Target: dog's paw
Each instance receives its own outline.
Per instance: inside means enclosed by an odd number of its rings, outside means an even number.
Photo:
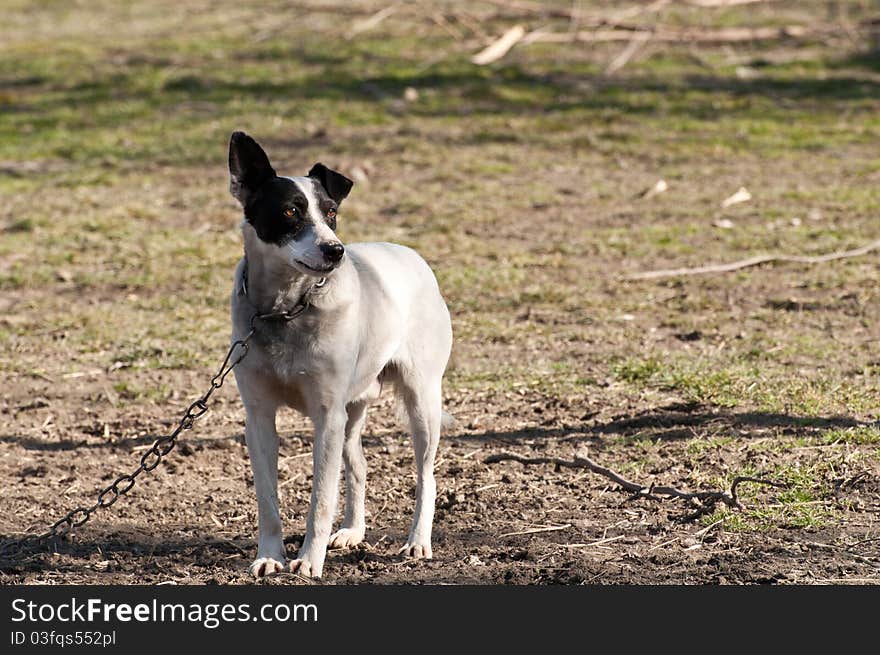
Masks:
[[[432,559],[432,551],[430,543],[425,544],[413,543],[408,543],[399,550],[399,554],[403,554],[405,557],[417,559]]]
[[[329,548],[334,549],[355,547],[363,541],[364,537],[364,532],[349,528],[342,528],[331,536],[329,542]]]
[[[261,578],[283,571],[285,567],[284,563],[269,557],[257,558],[251,565],[250,570],[251,574],[256,578]]]
[[[315,566],[306,559],[295,559],[290,562],[289,567],[290,572],[294,573],[306,578],[320,578],[322,573],[322,569]]]

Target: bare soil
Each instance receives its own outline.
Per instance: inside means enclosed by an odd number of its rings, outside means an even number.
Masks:
[[[691,511],[682,502],[633,499],[603,477],[584,471],[506,462],[488,465],[482,460],[490,454],[512,450],[525,455],[567,458],[583,447],[605,465],[625,470],[646,431],[651,435],[650,462],[641,475],[692,490],[699,488],[692,469],[732,470],[755,457],[740,445],[784,433],[805,433],[854,423],[846,418],[802,422],[779,415],[718,410],[689,402],[656,407],[630,407],[624,414],[526,393],[488,393],[449,399],[459,426],[444,437],[437,469],[439,487],[432,561],[404,560],[396,554],[408,531],[414,488],[411,448],[394,420],[388,400],[374,412],[364,440],[369,465],[367,542],[350,551],[330,551],[322,583],[633,584],[797,583],[869,581],[877,578],[877,540],[858,541],[875,526],[880,479],[874,470],[845,485],[839,480],[833,502],[846,509],[844,520],[830,529],[775,526],[756,532],[726,531],[724,518],[710,522],[683,521]],[[218,584],[251,582],[246,569],[254,554],[256,518],[250,470],[234,395],[228,392],[218,410],[207,415],[153,474],[145,474],[130,494],[56,546],[54,552],[5,569],[4,583]],[[112,431],[139,435],[111,444],[102,436],[102,418],[93,411],[73,411],[75,429],[50,440],[4,436],[0,475],[15,485],[13,508],[3,523],[43,525],[135,463],[155,427],[164,424],[169,407],[156,407],[152,413],[112,423]],[[310,445],[305,422],[291,417],[281,448],[281,501],[291,556],[303,534],[311,481]],[[51,385],[37,385],[15,416],[50,429],[60,417]],[[709,429],[737,434],[730,447],[713,449],[696,456],[687,452],[687,439],[693,431]],[[772,504],[778,490],[760,489],[746,504]],[[305,582],[296,575],[283,574],[269,580],[270,584]]]

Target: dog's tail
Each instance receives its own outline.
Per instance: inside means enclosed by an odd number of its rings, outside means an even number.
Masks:
[[[412,425],[410,417],[405,405],[402,401],[398,400],[396,404],[397,416],[398,421],[403,425],[408,427]],[[441,410],[441,431],[445,432],[455,427],[457,421],[453,415],[444,410]]]
[[[392,366],[388,366],[382,373],[380,377],[380,382],[390,382],[394,393],[397,418],[404,426],[412,427],[412,418],[407,410],[407,397],[405,389],[401,382],[399,370]],[[441,430],[444,431],[451,429],[456,425],[456,418],[441,407]]]
[[[442,410],[441,417],[441,428],[444,430],[449,430],[455,427],[456,421],[455,417],[451,414],[444,410]]]

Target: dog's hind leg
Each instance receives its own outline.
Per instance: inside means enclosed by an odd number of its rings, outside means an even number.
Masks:
[[[361,434],[366,417],[367,401],[360,401],[347,406],[348,418],[345,430],[345,442],[343,448],[343,459],[345,466],[346,489],[344,518],[339,530],[330,537],[329,548],[342,548],[355,546],[363,541],[365,533],[365,495],[367,467],[361,440]]]
[[[439,381],[408,380],[404,374],[400,380],[402,398],[410,421],[417,473],[416,502],[413,522],[410,534],[406,544],[400,551],[406,555],[417,558],[432,558],[431,536],[436,494],[436,484],[434,476],[434,464],[440,436],[442,409],[441,387]]]
[[[254,484],[258,505],[259,532],[257,557],[251,565],[250,572],[257,578],[283,570],[285,563],[285,552],[282,536],[282,526],[278,505],[277,482],[278,438],[275,421],[277,410],[275,405],[261,404],[246,404],[246,423],[245,436],[253,472]]]

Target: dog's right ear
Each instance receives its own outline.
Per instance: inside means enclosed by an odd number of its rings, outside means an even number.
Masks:
[[[349,194],[354,182],[340,173],[328,168],[319,162],[314,165],[308,172],[308,176],[317,180],[328,194],[337,204],[342,202]]]
[[[245,207],[249,197],[267,181],[276,177],[276,172],[272,167],[266,154],[258,143],[244,132],[236,131],[231,136],[229,150],[230,193]]]

